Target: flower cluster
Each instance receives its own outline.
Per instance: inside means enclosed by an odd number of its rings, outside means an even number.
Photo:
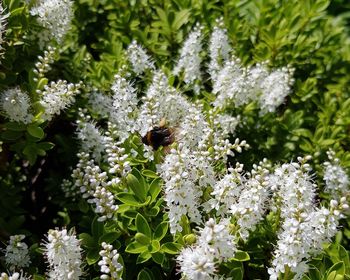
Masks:
[[[102,258],[98,263],[100,267],[101,273],[103,273],[100,278],[103,279],[107,279],[120,280],[122,279],[121,275],[123,270],[123,266],[120,264],[118,260],[120,256],[115,248],[113,250],[113,246],[104,242],[101,244],[103,249],[99,252],[99,253]]]
[[[201,221],[201,214],[199,209],[201,202],[199,201],[203,191],[201,188],[207,183],[208,177],[212,177],[214,172],[211,170],[210,166],[196,158],[188,149],[180,147],[180,149],[171,149],[170,153],[165,158],[163,163],[158,167],[158,171],[165,183],[164,188],[164,198],[167,204],[170,227],[170,232],[174,234],[178,231],[181,232],[182,228],[179,222],[183,215],[188,215],[190,221],[199,224]]]
[[[208,66],[208,72],[210,75],[212,80],[216,80],[219,70],[222,69],[224,63],[229,60],[232,49],[229,43],[227,33],[227,29],[223,28],[223,24],[222,19],[216,20],[217,24],[214,28],[210,38],[209,47],[209,52],[210,62]]]
[[[201,64],[201,60],[200,53],[202,49],[202,45],[201,41],[202,37],[202,27],[196,26],[193,31],[189,35],[187,39],[186,39],[180,52],[180,57],[178,62],[173,71],[175,75],[179,75],[181,73],[185,74],[184,75],[183,79],[186,84],[194,85],[195,80],[200,80],[201,76],[200,66]],[[194,87],[195,92],[199,92],[199,87]]]
[[[44,77],[45,73],[47,73],[51,68],[50,63],[51,65],[54,61],[57,49],[54,47],[48,46],[47,50],[44,51],[44,55],[42,56],[38,56],[38,61],[35,65],[35,69],[33,71],[35,75],[36,76],[32,79],[36,82],[37,82],[42,78]]]
[[[216,264],[224,261],[234,256],[236,249],[235,237],[230,234],[229,227],[229,220],[223,219],[218,222],[211,218],[205,223],[205,227],[199,230],[197,241],[192,245],[182,250],[177,258],[183,278],[184,279],[204,279],[206,280],[215,279],[216,271]]]
[[[281,229],[278,235],[278,239],[271,268],[269,268],[270,279],[278,279],[279,275],[284,273],[289,269],[294,275],[294,279],[301,279],[302,276],[308,269],[307,261],[310,256],[322,250],[322,243],[328,241],[336,232],[339,219],[344,216],[340,213],[349,207],[346,203],[346,198],[341,198],[340,203],[331,200],[330,209],[323,207],[317,209],[314,204],[315,192],[315,186],[309,173],[310,167],[307,161],[310,157],[304,158],[298,158],[298,162],[294,162],[290,164],[284,164],[275,170],[274,174],[270,176],[269,181],[270,186],[277,196],[275,207],[279,207],[280,214],[282,221]]]
[[[244,183],[244,188],[240,193],[237,202],[231,205],[230,211],[233,216],[236,220],[236,224],[238,225],[238,232],[240,236],[243,240],[247,240],[249,236],[249,232],[254,231],[256,226],[264,217],[265,210],[267,209],[267,202],[269,194],[268,181],[269,171],[267,167],[267,163],[266,160],[258,165],[254,165],[254,169],[247,175],[248,179]]]
[[[342,197],[345,193],[349,191],[349,178],[344,169],[340,165],[340,160],[335,157],[335,152],[331,150],[327,152],[329,161],[326,161],[324,164],[325,169],[323,178],[325,182],[325,191],[330,194],[334,197]]]
[[[77,126],[77,137],[80,141],[81,145],[81,151],[87,153],[91,153],[93,158],[98,162],[101,158],[102,154],[104,150],[104,138],[100,130],[96,126],[96,125],[92,120],[91,116],[86,114],[86,111],[82,110],[79,110],[79,119],[76,120]]]
[[[126,139],[130,133],[134,132],[137,127],[135,124],[135,115],[137,115],[137,104],[138,102],[135,90],[129,82],[123,77],[119,75],[115,75],[115,80],[111,88],[112,92],[114,93],[113,98],[113,109],[112,114],[109,119],[116,125],[120,135],[119,136],[122,141]]]
[[[31,278],[32,277],[28,277],[23,274],[23,272],[19,273],[20,272],[14,272],[13,274],[1,273],[0,278],[0,280],[30,280]]]
[[[51,82],[50,84],[45,86],[43,90],[37,93],[41,95],[41,99],[40,103],[44,110],[43,114],[41,116],[42,120],[48,121],[52,120],[54,115],[59,115],[60,111],[70,106],[75,100],[75,95],[79,93],[79,89],[80,85],[76,85],[71,83],[68,84],[66,80],[60,80],[56,82]]]
[[[40,25],[42,25],[45,29],[38,34],[39,38],[39,43],[40,47],[44,47],[45,43],[49,41],[53,38],[58,42],[56,43],[61,43],[64,37],[69,30],[71,21],[73,17],[73,1],[69,0],[40,0],[38,5],[34,7],[29,11],[32,16],[37,16],[37,19]]]
[[[4,91],[1,95],[0,102],[1,110],[7,118],[8,118],[12,121],[25,123],[26,124],[31,122],[33,117],[31,113],[31,104],[30,99],[27,93],[22,91],[19,87],[14,88],[10,88]]]
[[[28,267],[30,263],[31,263],[27,244],[21,241],[26,237],[23,235],[13,235],[15,236],[10,236],[10,240],[9,243],[6,248],[5,253],[5,260],[6,264],[9,268],[12,271],[18,268],[21,268]]]
[[[148,69],[154,70],[154,65],[150,58],[142,47],[142,46],[138,45],[136,41],[133,41],[129,46],[126,53],[129,61],[130,61],[133,70],[135,74],[139,75],[143,73]]]
[[[241,106],[250,102],[254,101],[258,103],[261,113],[274,112],[278,106],[282,104],[291,91],[291,86],[294,80],[292,79],[293,69],[285,67],[269,72],[265,64],[258,64],[253,67],[243,67],[239,59],[235,58],[227,61],[222,69],[217,73],[216,77],[213,81],[213,93],[216,94],[216,99],[213,103],[215,107],[221,108],[225,108],[233,103],[237,107]]]
[[[54,280],[60,279],[65,280],[78,280],[82,274],[82,250],[80,247],[80,243],[73,232],[69,232],[65,229],[61,230],[49,230],[47,237],[47,241],[43,245],[46,247],[44,252],[47,259],[49,265],[48,278]]]

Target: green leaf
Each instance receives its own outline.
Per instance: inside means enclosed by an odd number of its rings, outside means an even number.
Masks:
[[[1,138],[5,140],[13,141],[17,140],[22,137],[23,133],[21,131],[7,130],[3,132],[2,131]]]
[[[138,232],[145,234],[147,237],[152,238],[152,233],[149,225],[146,219],[140,213],[136,216],[135,225],[136,227]]]
[[[182,248],[182,246],[180,244],[172,242],[168,242],[164,244],[161,247],[161,251],[162,251],[169,254],[178,254]]]
[[[147,269],[147,270],[145,269],[143,269],[138,273],[137,280],[154,280],[152,273]]]
[[[45,277],[40,275],[35,274],[33,277],[33,280],[45,280]]]
[[[97,239],[101,236],[103,235],[104,230],[103,223],[98,221],[98,217],[96,216],[93,221],[91,225],[91,228],[92,236]]]
[[[92,249],[90,250],[89,250],[86,256],[86,258],[88,265],[91,265],[95,263],[99,260],[100,256],[99,253],[99,249]]]
[[[176,13],[175,18],[172,24],[172,28],[175,32],[176,31],[181,28],[182,25],[186,24],[189,20],[190,15],[190,11],[189,9],[185,9]]]
[[[159,178],[159,176],[157,175],[158,174],[150,170],[144,169],[146,170],[143,170],[141,174],[146,177],[153,178]]]
[[[37,147],[46,151],[49,150],[51,150],[55,145],[54,143],[48,142],[41,142],[37,144]]]
[[[136,263],[138,264],[143,263],[149,260],[152,256],[150,252],[146,251],[142,253],[138,256]]]
[[[132,174],[128,174],[126,178],[127,184],[128,186],[141,201],[144,202],[146,198],[146,194],[147,194],[144,189],[144,188],[137,178]]]
[[[232,276],[232,279],[238,280],[242,280],[243,278],[243,273],[242,269],[237,267],[238,268],[234,268],[233,271],[232,269],[229,275],[231,278]]]
[[[108,244],[112,244],[115,240],[117,240],[120,235],[120,233],[118,232],[111,232],[107,233],[103,235],[99,238],[99,244],[102,244],[104,242]]]
[[[95,240],[90,234],[86,233],[81,233],[80,235],[79,233],[79,238],[81,241],[83,246],[85,246],[91,248],[95,247],[97,245]]]
[[[138,232],[135,235],[135,240],[139,243],[143,245],[147,245],[150,244],[151,240],[149,237],[142,233]]]
[[[160,244],[158,240],[152,240],[151,244],[148,247],[148,251],[151,253],[155,253],[159,251],[160,249]]]
[[[9,122],[5,124],[5,127],[10,130],[17,131],[24,131],[26,130],[26,126],[22,123],[14,122]]]
[[[152,198],[151,202],[155,201],[161,191],[161,187],[160,182],[161,184],[161,179],[159,178],[154,179],[151,183],[149,188],[149,192]]]
[[[327,272],[327,280],[334,280],[339,278],[338,275],[344,276],[345,274],[345,267],[344,262],[340,261],[332,266]]]
[[[128,244],[125,250],[125,252],[133,254],[138,254],[147,251],[148,253],[147,246],[141,244],[136,241],[135,241]]]
[[[233,260],[242,262],[247,261],[251,260],[250,259],[250,257],[248,253],[243,251],[238,250],[235,254]]]
[[[154,234],[153,238],[159,241],[161,241],[166,234],[168,230],[168,222],[163,222],[159,224],[156,229],[154,233]]]
[[[152,258],[154,261],[156,263],[160,265],[162,265],[165,259],[165,255],[163,253],[159,252],[156,252],[152,254]]]
[[[29,125],[27,128],[28,133],[32,136],[36,138],[41,139],[44,137],[44,132],[42,128],[34,124],[33,125]]]
[[[122,203],[133,206],[140,206],[142,203],[139,201],[137,199],[133,194],[122,192],[123,193],[119,193],[116,195],[117,199],[121,201]]]

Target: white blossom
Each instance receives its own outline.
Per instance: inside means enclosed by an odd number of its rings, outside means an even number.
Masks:
[[[97,186],[95,190],[94,189],[93,197],[87,200],[90,203],[95,204],[94,211],[100,216],[97,220],[100,222],[106,221],[107,219],[111,219],[116,211],[118,210],[118,205],[115,204],[114,195],[114,194],[109,191],[104,187]]]
[[[233,257],[236,251],[236,241],[234,236],[230,234],[230,226],[229,219],[223,219],[218,222],[211,218],[206,222],[204,227],[199,229],[196,243],[189,247],[182,249],[182,250],[177,258],[177,262],[180,267],[180,271],[182,275],[182,279],[186,279],[190,280],[195,279],[201,280],[222,279],[226,279],[217,275],[217,266],[221,263]]]
[[[110,116],[113,109],[112,110],[113,98],[108,95],[102,93],[95,89],[90,93],[89,98],[89,103],[94,113],[99,115],[102,117]]]
[[[91,153],[93,158],[98,162],[100,160],[105,148],[104,144],[104,137],[101,132],[99,128],[97,128],[95,123],[91,120],[91,116],[84,114],[84,110],[79,110],[79,119],[76,121],[77,125],[77,138],[80,140],[82,152]]]
[[[155,68],[153,63],[150,58],[147,54],[145,50],[134,40],[129,46],[126,53],[129,61],[130,61],[132,67],[135,74],[139,75],[143,73],[148,69],[154,70],[153,69]]]
[[[99,253],[102,258],[98,263],[99,267],[100,265],[100,270],[102,274],[100,278],[101,279],[107,279],[120,280],[122,279],[121,275],[123,270],[123,266],[120,264],[118,260],[120,256],[116,249],[113,249],[113,246],[104,242],[101,244],[103,249],[99,252]]]
[[[115,75],[115,80],[111,88],[114,94],[113,97],[113,109],[110,119],[117,127],[120,137],[122,141],[126,139],[129,135],[137,130],[137,126],[135,125],[135,121],[137,114],[137,102],[138,104],[137,96],[135,90],[132,86],[126,79],[119,75]]]
[[[283,68],[275,70],[268,75],[263,81],[260,86],[262,92],[258,99],[258,104],[259,102],[261,112],[263,113],[270,112],[274,112],[278,106],[280,106],[284,101],[286,97],[290,94],[291,90],[291,86],[294,81],[292,78],[293,70],[287,67],[283,67]]]
[[[31,122],[33,115],[30,113],[31,109],[31,104],[30,99],[27,93],[22,91],[18,86],[14,88],[10,88],[2,92],[0,100],[1,104],[1,110],[6,117],[12,121],[25,123],[26,124]]]
[[[189,217],[190,221],[198,224],[201,222],[200,205],[200,198],[203,192],[203,188],[214,183],[215,181],[215,175],[211,166],[208,162],[205,157],[195,157],[188,148],[180,146],[178,149],[172,149],[166,156],[163,163],[158,166],[158,171],[165,183],[164,188],[164,198],[167,204],[170,227],[170,232],[174,234],[178,231],[181,233],[182,229],[179,223],[183,215],[187,215]]]
[[[218,181],[212,186],[213,188],[212,192],[210,193],[212,197],[209,200],[205,205],[206,210],[209,212],[214,209],[217,216],[225,216],[229,212],[231,205],[237,204],[240,194],[244,188],[245,177],[243,175],[243,165],[238,163],[237,162],[236,168],[229,168],[227,173],[222,179]]]
[[[223,26],[222,19],[216,20],[217,24],[214,28],[211,34],[209,45],[209,50],[210,62],[208,67],[208,71],[211,76],[211,80],[216,80],[216,76],[219,70],[222,68],[225,61],[229,60],[230,56],[230,53],[232,50],[228,40],[227,31]]]
[[[33,279],[29,276],[26,276],[23,272],[22,270],[21,273],[17,272],[15,272],[11,274],[10,273],[8,274],[3,272],[0,276],[0,280],[28,280]]]
[[[346,172],[340,165],[340,160],[335,157],[335,152],[331,150],[327,152],[329,160],[324,163],[324,167],[325,167],[323,180],[325,181],[325,192],[330,193],[333,197],[337,197],[341,196],[346,193],[349,189],[349,178]]]
[[[73,1],[69,0],[40,0],[37,6],[33,7],[30,11],[31,16],[37,16],[37,20],[41,26],[43,26],[45,29],[38,33],[39,39],[39,44],[42,48],[48,40],[49,42],[53,37],[58,43],[62,42],[64,37],[70,28],[71,21],[73,17]]]
[[[47,241],[45,241],[43,245],[45,246],[44,253],[47,259],[49,267],[48,275],[48,279],[57,280],[57,279],[68,280],[78,280],[82,275],[82,250],[80,247],[80,243],[73,232],[69,232],[65,229],[61,230],[55,229],[57,230],[48,230]]]
[[[187,84],[194,85],[195,80],[200,80],[201,76],[200,65],[201,67],[201,60],[200,53],[202,49],[202,45],[201,41],[202,37],[202,27],[196,26],[194,30],[190,33],[187,39],[186,39],[180,52],[180,57],[178,62],[173,71],[176,76],[183,72],[184,76],[184,82]],[[195,87],[194,89],[198,94],[199,88]]]
[[[52,120],[54,115],[59,115],[60,111],[70,106],[75,100],[75,96],[79,91],[79,85],[72,84],[68,84],[67,81],[61,80],[56,81],[58,82],[52,82],[48,85],[45,86],[43,90],[38,92],[41,97],[40,103],[44,110],[41,116],[42,120],[48,121]]]
[[[43,56],[38,56],[38,62],[35,63],[35,69],[33,69],[35,76],[33,79],[36,83],[37,82],[42,78],[44,77],[47,72],[51,70],[51,64],[54,62],[57,49],[55,47],[49,46],[48,46],[46,50],[44,52]]]
[[[12,235],[14,236],[10,236],[9,244],[7,246],[5,250],[5,259],[6,265],[10,267],[8,268],[12,271],[16,269],[21,268],[28,267],[31,262],[30,259],[28,247],[26,243],[22,242],[22,240],[26,237],[23,235]]]
[[[239,227],[238,231],[240,236],[243,240],[247,240],[249,236],[249,232],[254,231],[258,223],[263,219],[265,210],[267,205],[267,201],[269,193],[268,182],[267,178],[269,174],[269,170],[261,166],[265,163],[263,162],[258,166],[253,166],[256,167],[252,171],[249,178],[244,182],[244,187],[239,196],[237,203],[233,203],[230,208],[230,211],[235,218],[236,222]]]
[[[108,130],[105,134],[104,141],[104,148],[106,152],[107,160],[109,167],[108,173],[110,173],[113,177],[108,184],[118,184],[121,180],[121,178],[126,176],[131,170],[131,168],[128,154],[126,153],[125,148],[122,147],[122,141],[117,141],[118,135],[118,131],[115,124],[109,123],[108,126]]]
[[[190,247],[182,250],[177,258],[177,261],[180,267],[180,271],[182,275],[182,279],[191,280],[212,280],[216,272],[215,269],[214,256],[206,251],[201,247]]]

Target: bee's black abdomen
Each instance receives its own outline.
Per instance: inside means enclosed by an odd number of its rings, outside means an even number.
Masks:
[[[147,145],[148,145],[152,146],[156,151],[160,146],[167,146],[173,143],[174,141],[174,137],[173,130],[169,128],[165,127],[155,127],[147,133],[142,139],[142,142]]]

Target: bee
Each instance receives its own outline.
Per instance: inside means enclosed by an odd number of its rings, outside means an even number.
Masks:
[[[151,146],[154,150],[158,150],[160,146],[165,147],[165,148],[174,143],[175,139],[175,133],[176,129],[167,126],[166,123],[165,119],[162,119],[159,124],[159,126],[156,126],[149,131],[148,131],[144,137],[142,137],[142,142],[147,145]]]

